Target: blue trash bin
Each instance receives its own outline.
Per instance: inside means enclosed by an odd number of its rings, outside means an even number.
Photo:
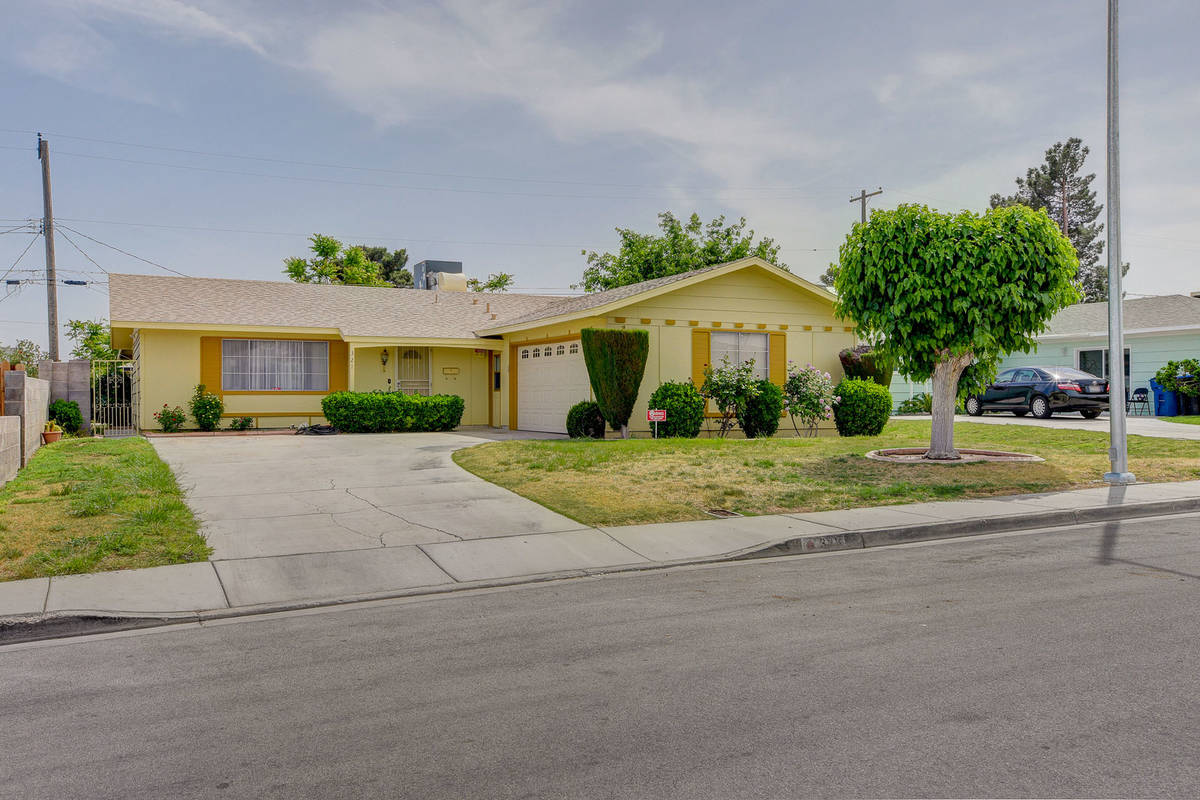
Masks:
[[[1162,417],[1172,417],[1178,415],[1178,406],[1175,392],[1167,391],[1152,378],[1150,385],[1154,398],[1154,408],[1155,416]]]

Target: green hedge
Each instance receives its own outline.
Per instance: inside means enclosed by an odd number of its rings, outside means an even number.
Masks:
[[[705,400],[693,383],[689,380],[684,382],[667,381],[663,383],[654,391],[649,400],[649,408],[667,411],[667,420],[657,424],[657,434],[658,438],[673,437],[695,438],[699,434],[704,418]],[[649,423],[652,434],[655,430],[655,423]]]
[[[847,348],[839,352],[839,359],[842,365],[845,377],[852,378],[869,379],[884,387],[890,387],[894,366],[891,362],[881,357],[872,345],[860,345],[854,348]]]
[[[835,389],[835,393],[841,400],[834,406],[834,414],[837,430],[841,436],[876,436],[881,433],[888,419],[892,406],[892,398],[889,391],[873,381],[866,379],[843,379]]]
[[[62,399],[58,399],[49,404],[48,415],[50,420],[55,422],[66,432],[70,434],[78,433],[82,424],[82,415],[78,403],[74,401]]]
[[[397,432],[420,431],[449,431],[460,424],[465,405],[463,398],[455,395],[438,395],[426,396],[396,392],[358,392],[342,391],[327,395],[321,402],[323,415],[334,428],[347,433]]]
[[[777,431],[784,407],[784,397],[782,388],[768,380],[758,380],[757,385],[758,391],[756,395],[737,405],[737,418],[744,435],[748,438],[770,437]]]
[[[605,420],[597,403],[586,399],[572,406],[568,413],[566,425],[568,435],[572,438],[580,438],[603,439],[605,435]]]

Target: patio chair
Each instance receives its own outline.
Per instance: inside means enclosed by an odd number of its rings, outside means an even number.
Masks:
[[[1126,404],[1126,413],[1134,413],[1131,411],[1140,408],[1144,409],[1144,414],[1149,416],[1152,412],[1150,407],[1148,390],[1145,388],[1137,388],[1132,393]]]

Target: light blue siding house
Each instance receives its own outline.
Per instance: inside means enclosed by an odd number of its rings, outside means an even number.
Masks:
[[[1156,371],[1169,361],[1200,357],[1200,291],[1192,295],[1171,295],[1126,299],[1123,307],[1125,331],[1125,372],[1130,393],[1137,388],[1147,388]],[[1109,377],[1109,357],[1107,345],[1107,303],[1082,303],[1063,309],[1051,321],[1049,330],[1039,338],[1036,352],[1010,354],[1001,360],[999,370],[1024,366],[1071,366],[1104,377]],[[911,383],[904,376],[896,375],[890,388],[896,403],[917,393],[931,391],[928,383]]]

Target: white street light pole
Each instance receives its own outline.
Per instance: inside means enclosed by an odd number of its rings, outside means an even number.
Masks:
[[[1135,483],[1135,476],[1128,470],[1126,420],[1126,391],[1122,312],[1120,215],[1118,48],[1118,0],[1108,0],[1107,37],[1107,228],[1109,339],[1108,343],[1111,471],[1104,475],[1105,481],[1116,486]]]

